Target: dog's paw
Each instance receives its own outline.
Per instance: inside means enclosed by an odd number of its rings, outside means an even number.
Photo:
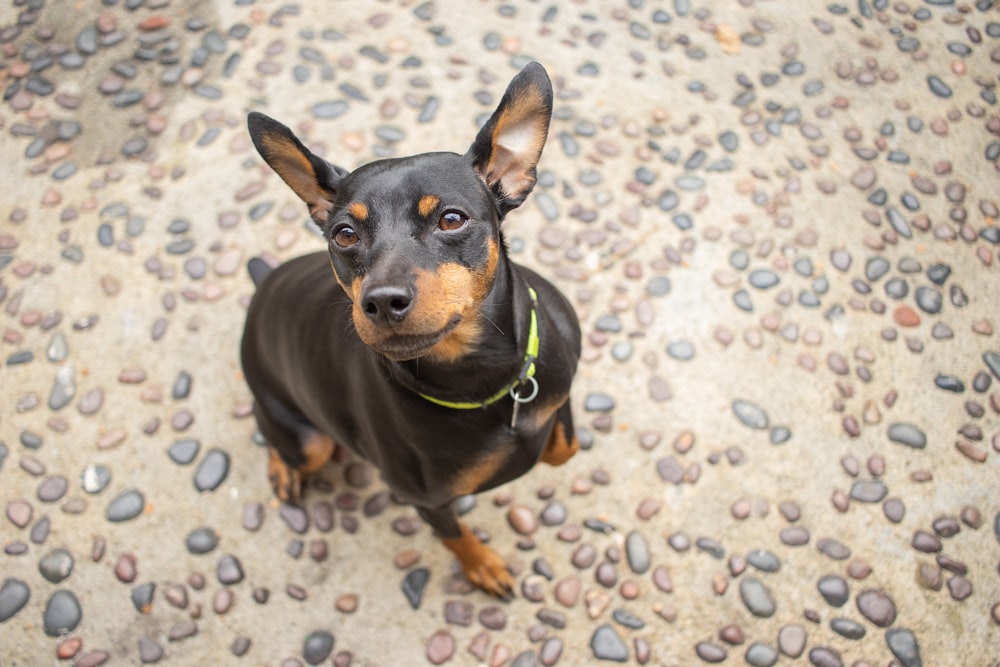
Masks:
[[[301,491],[302,477],[300,471],[287,465],[273,447],[269,448],[268,477],[275,495],[281,500],[297,506],[301,498]]]
[[[442,540],[446,547],[450,549],[457,557],[464,574],[468,581],[493,596],[503,600],[508,600],[514,597],[514,579],[504,559],[489,547],[485,545],[463,525],[461,537]]]

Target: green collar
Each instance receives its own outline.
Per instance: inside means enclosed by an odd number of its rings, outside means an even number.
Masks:
[[[538,390],[537,382],[534,378],[536,368],[535,363],[539,353],[540,340],[538,335],[537,314],[537,295],[534,289],[529,286],[528,290],[531,298],[530,322],[526,349],[523,366],[519,374],[511,383],[483,401],[473,402],[456,402],[443,400],[418,392],[419,396],[430,402],[443,407],[461,410],[484,408],[500,400],[505,396],[509,395],[519,403],[533,400]],[[530,385],[530,394],[521,398],[520,389],[526,385]]]

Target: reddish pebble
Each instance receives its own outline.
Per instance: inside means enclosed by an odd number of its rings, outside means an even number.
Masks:
[[[124,583],[132,583],[135,579],[137,575],[137,562],[135,557],[132,553],[121,554],[116,564],[114,570],[117,578]]]
[[[82,639],[75,637],[70,637],[60,642],[57,647],[57,658],[63,660],[73,658],[81,649],[83,644]]]
[[[912,308],[906,305],[900,305],[894,310],[893,317],[894,321],[900,326],[907,327],[914,327],[920,324],[920,317]]]
[[[169,17],[162,15],[154,15],[143,20],[138,27],[141,31],[148,32],[159,30],[166,27],[170,22]]]
[[[533,512],[524,506],[514,505],[508,512],[508,520],[512,528],[518,533],[522,535],[530,535],[536,531],[538,527],[538,521]]]
[[[428,661],[435,665],[439,665],[445,662],[451,658],[455,649],[455,641],[451,634],[445,630],[439,630],[433,634],[427,644],[426,654]]]

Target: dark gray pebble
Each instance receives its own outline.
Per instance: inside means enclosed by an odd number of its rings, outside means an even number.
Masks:
[[[775,445],[782,444],[790,439],[792,434],[789,428],[782,426],[778,426],[771,429],[769,439],[771,443]]]
[[[610,396],[606,394],[598,392],[592,392],[585,397],[584,408],[586,412],[608,412],[614,409],[615,405],[614,399]]]
[[[742,310],[746,312],[752,312],[754,308],[748,292],[744,289],[738,289],[733,295],[733,300],[735,305]]]
[[[916,289],[915,296],[916,303],[921,310],[930,314],[935,314],[941,311],[943,300],[942,293],[937,289],[926,286],[921,286]]]
[[[679,340],[668,343],[667,352],[669,356],[677,360],[684,361],[688,361],[694,358],[695,354],[695,350],[693,344],[687,340]]]
[[[893,655],[902,663],[903,667],[922,667],[923,665],[917,640],[912,631],[904,628],[894,628],[886,631],[886,642]]]
[[[662,296],[670,292],[671,286],[670,280],[665,276],[657,276],[650,280],[646,287],[646,292],[651,296]],[[998,369],[1000,369],[1000,359],[998,359]]]
[[[232,555],[224,555],[218,562],[216,572],[217,577],[220,582],[225,585],[229,585],[238,583],[242,581],[244,577],[244,573],[239,559]]]
[[[984,362],[996,378],[1000,379],[1000,353],[993,351],[987,351],[981,356]]]
[[[193,554],[204,554],[210,552],[218,545],[219,537],[215,530],[209,527],[201,527],[190,532],[186,538],[185,543],[189,552]]]
[[[858,640],[864,637],[866,633],[864,626],[851,620],[846,618],[839,617],[831,620],[830,625],[831,629],[838,634],[848,639],[854,640]]]
[[[905,507],[902,501],[897,498],[889,498],[883,505],[883,511],[887,518],[894,523],[899,523],[905,515]]]
[[[630,568],[637,574],[643,574],[649,569],[651,562],[650,554],[647,541],[643,535],[637,531],[630,531],[627,536],[625,541],[626,555]]]
[[[200,492],[214,491],[228,476],[230,460],[228,454],[221,449],[213,448],[206,455],[198,466],[194,476],[194,486]]]
[[[564,504],[558,501],[552,501],[546,505],[539,516],[543,525],[550,526],[560,525],[565,522],[568,515],[567,509]]]
[[[536,667],[538,658],[533,650],[525,650],[514,657],[510,664],[510,667]]]
[[[776,610],[776,605],[769,591],[759,580],[752,576],[747,576],[741,580],[739,588],[741,598],[744,603],[750,612],[755,616],[763,618],[768,618],[774,614]]]
[[[105,515],[108,520],[114,522],[121,522],[130,520],[142,513],[145,505],[145,500],[143,494],[139,491],[135,489],[131,489],[125,491],[120,494],[109,504]]]
[[[200,449],[200,442],[195,439],[185,438],[174,442],[168,449],[168,456],[176,463],[180,465],[186,465],[191,463],[196,457]]]
[[[728,656],[727,651],[722,647],[712,642],[698,642],[695,646],[695,651],[699,658],[709,663],[720,663],[726,660]]]
[[[809,652],[809,661],[815,667],[843,667],[843,663],[839,652],[832,648],[821,646],[813,648]]]
[[[905,238],[912,238],[912,231],[909,224],[899,211],[894,207],[889,207],[886,211],[886,216],[893,229],[901,236]],[[904,161],[901,156],[891,161],[900,162],[908,162],[908,158]],[[894,157],[891,153],[890,158]]]
[[[164,655],[164,649],[155,640],[144,634],[138,639],[138,648],[140,660],[143,664],[154,664],[160,661]]]
[[[851,498],[858,501],[872,503],[881,501],[888,494],[888,489],[886,485],[879,480],[858,480],[853,483],[850,493]]]
[[[732,404],[732,409],[741,422],[748,427],[759,430],[766,429],[769,423],[768,417],[766,412],[758,406],[748,401],[742,400],[735,400]]]
[[[870,259],[866,262],[865,273],[867,279],[873,282],[877,281],[889,271],[891,267],[890,263],[885,258],[877,256]]]
[[[843,606],[849,600],[849,592],[847,583],[843,578],[838,575],[826,575],[819,580],[817,587],[819,591],[828,604],[837,607]]]
[[[890,425],[887,432],[888,438],[894,442],[918,449],[922,449],[926,447],[927,439],[923,431],[914,425],[907,423],[898,422]]]
[[[78,600],[75,594],[69,590],[61,589],[54,592],[47,601],[43,615],[43,625],[45,633],[51,637],[56,637],[74,630],[82,619],[82,611]]]
[[[176,400],[186,399],[190,393],[192,382],[192,377],[187,371],[181,371],[177,377],[172,388],[172,397]]]
[[[198,629],[197,624],[192,620],[176,622],[168,631],[167,636],[169,641],[177,641],[191,637],[198,633]]]
[[[944,98],[948,98],[952,96],[952,89],[944,83],[937,75],[929,75],[927,78],[927,82],[930,89],[937,96]]]
[[[325,630],[318,630],[309,634],[304,641],[302,654],[306,662],[310,665],[318,665],[329,657],[333,649],[335,640],[333,635],[329,632]]]
[[[303,534],[308,530],[309,524],[308,516],[303,508],[287,503],[283,503],[279,510],[279,516],[294,533]]]
[[[961,393],[965,391],[965,386],[961,379],[956,377],[939,373],[935,378],[934,383],[939,389],[955,393]]]
[[[591,638],[590,646],[596,659],[614,661],[623,663],[629,660],[629,651],[627,646],[611,625],[603,624],[596,629]]]
[[[645,623],[642,619],[623,608],[618,608],[612,613],[612,617],[616,622],[625,627],[630,629],[637,630],[641,629],[645,627]]]
[[[30,590],[27,584],[19,579],[11,578],[5,578],[2,586],[0,586],[0,623],[3,623],[16,614],[26,605],[30,598]]]
[[[45,579],[52,583],[58,583],[70,576],[74,567],[74,559],[70,552],[64,549],[55,549],[44,556],[39,563],[39,571]]]
[[[43,502],[56,502],[64,496],[68,487],[68,481],[64,476],[58,475],[54,475],[46,478],[39,486],[37,492],[38,499]]]
[[[406,575],[402,583],[402,591],[413,609],[418,609],[421,603],[425,588],[430,576],[430,570],[424,567],[420,567],[413,570]]]
[[[753,667],[773,667],[778,661],[779,655],[776,649],[769,645],[757,642],[751,645],[748,649],[745,655],[746,662]]]
[[[230,650],[233,655],[240,658],[248,652],[252,642],[251,638],[244,636],[239,636],[231,643]]]
[[[775,554],[767,550],[761,549],[755,549],[747,553],[747,562],[759,570],[770,573],[779,571],[781,567],[781,561]]]
[[[768,269],[760,269],[750,272],[749,281],[752,286],[759,289],[768,289],[777,285],[780,281],[779,275]]]
[[[136,610],[140,613],[146,614],[150,613],[155,593],[156,586],[156,582],[149,582],[134,587],[131,592],[130,596],[132,603]]]

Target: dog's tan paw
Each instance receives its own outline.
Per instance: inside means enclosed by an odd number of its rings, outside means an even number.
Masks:
[[[287,465],[273,447],[269,447],[268,477],[275,495],[284,502],[297,505],[301,498],[301,491],[302,477],[300,471]]]

